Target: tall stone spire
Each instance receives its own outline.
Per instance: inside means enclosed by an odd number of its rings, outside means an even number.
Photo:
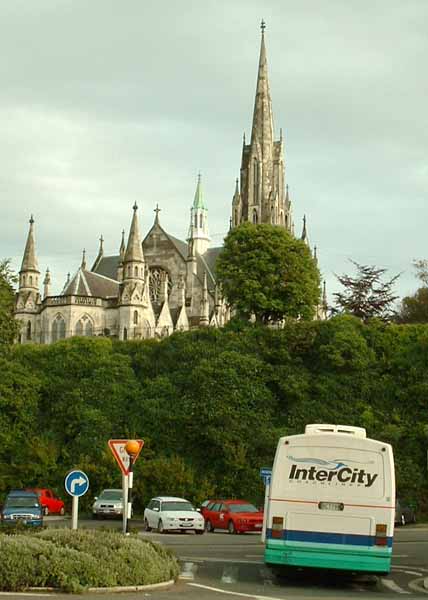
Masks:
[[[29,290],[38,290],[38,279],[40,274],[37,261],[35,248],[34,225],[34,219],[32,214],[29,221],[30,225],[25,247],[21,268],[19,274],[19,289],[22,290],[28,289]]]
[[[237,226],[243,222],[250,222],[255,224],[266,223],[282,226],[292,232],[292,221],[289,212],[290,208],[286,201],[285,176],[285,168],[282,131],[280,139],[275,142],[272,105],[268,75],[267,55],[265,40],[265,24],[262,20],[261,29],[261,42],[250,144],[243,144],[240,177],[240,193],[239,202],[235,192],[232,203],[232,218],[233,226]]]
[[[267,61],[264,32],[266,26],[263,20],[261,23],[261,42],[256,90],[251,137],[251,145],[257,143],[260,145],[262,157],[272,159],[273,129],[273,122],[272,105],[269,86]]]

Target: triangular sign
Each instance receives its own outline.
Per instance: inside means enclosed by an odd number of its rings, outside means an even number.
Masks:
[[[108,441],[109,447],[123,474],[127,476],[129,472],[130,458],[125,449],[128,439],[113,439]],[[135,463],[139,455],[144,444],[144,440],[134,440],[139,444],[139,448],[137,454],[133,458],[133,463]]]

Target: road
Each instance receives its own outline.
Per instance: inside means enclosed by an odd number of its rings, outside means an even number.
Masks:
[[[383,578],[365,575],[355,576],[345,574],[339,577],[326,572],[310,575],[304,572],[282,578],[275,577],[263,564],[263,548],[259,534],[231,535],[219,532],[197,536],[189,532],[182,534],[169,533],[161,535],[156,532],[139,532],[144,538],[163,543],[174,550],[181,562],[181,579],[171,590],[160,592],[120,594],[120,600],[139,600],[143,597],[152,600],[219,600],[223,598],[244,598],[259,600],[295,600],[311,597],[311,600],[348,600],[351,595],[365,600],[369,597],[382,599],[404,594],[409,597],[428,595],[428,590],[424,590],[422,583],[424,577],[428,577],[428,528],[420,525],[396,529],[393,553],[393,568],[390,576]],[[112,527],[120,529],[121,523],[117,521],[80,521],[79,527]],[[69,526],[69,521],[48,516],[45,523],[54,527]],[[107,594],[102,596],[106,600],[118,599],[116,594]],[[134,527],[140,528],[142,523],[134,520]],[[57,594],[55,598],[70,598],[70,596]],[[95,597],[90,594],[84,594],[83,598]]]

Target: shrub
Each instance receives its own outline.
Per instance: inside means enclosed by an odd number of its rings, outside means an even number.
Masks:
[[[45,586],[58,588],[70,592],[80,592],[89,587],[104,587],[128,585],[145,585],[169,580],[178,577],[178,563],[172,552],[158,544],[144,541],[136,536],[125,537],[115,532],[83,530],[78,531],[64,530],[46,530],[41,532],[16,535],[5,535],[0,537],[0,590],[19,591],[31,587]]]

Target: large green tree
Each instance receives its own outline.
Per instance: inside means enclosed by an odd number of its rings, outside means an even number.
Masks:
[[[416,270],[416,277],[424,284],[414,294],[403,298],[397,316],[397,321],[401,323],[428,323],[428,260],[423,259],[413,261],[413,264]]]
[[[13,286],[16,281],[16,277],[13,273],[10,267],[10,259],[5,259],[0,261],[0,351],[6,346],[12,343],[18,331],[18,322],[13,318],[14,298],[14,290]]]
[[[254,314],[259,321],[266,322],[278,321],[286,317],[309,319],[313,318],[320,296],[320,275],[316,264],[307,245],[302,241],[295,238],[283,228],[266,224],[256,225],[245,223],[230,231],[225,240],[224,247],[218,259],[216,267],[217,276],[222,286],[226,299],[239,314],[246,318]]]

